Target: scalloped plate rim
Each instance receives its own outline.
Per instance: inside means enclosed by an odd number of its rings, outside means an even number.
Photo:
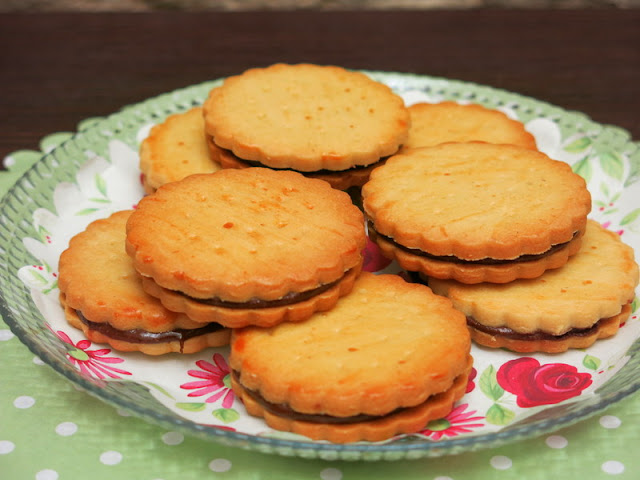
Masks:
[[[0,290],[0,309],[4,320],[11,330],[32,353],[38,356],[58,373],[91,395],[112,406],[129,411],[151,423],[176,428],[195,437],[211,441],[226,441],[233,446],[250,450],[257,450],[249,444],[265,445],[271,447],[270,451],[258,450],[269,453],[287,456],[302,456],[296,453],[277,451],[278,448],[317,452],[319,458],[323,457],[322,453],[336,454],[336,459],[347,460],[378,460],[372,457],[397,452],[406,453],[396,459],[409,459],[408,452],[421,452],[419,458],[448,455],[496,447],[560,429],[584,420],[640,390],[640,379],[621,390],[589,399],[590,405],[578,415],[570,415],[563,417],[567,421],[559,423],[557,418],[542,419],[531,423],[499,431],[435,441],[410,441],[389,444],[381,443],[357,443],[344,445],[320,442],[263,437],[200,425],[177,416],[145,411],[144,408],[102,390],[97,390],[93,383],[78,375],[71,376],[48,352],[38,350],[37,338],[25,330],[14,318],[5,301],[4,292]],[[533,102],[585,123],[588,127],[611,132],[640,150],[640,142],[632,140],[629,132],[619,126],[598,123],[582,112],[563,109],[550,103],[503,89],[468,81],[412,73],[360,70],[367,74],[393,79],[437,82],[472,89],[476,89],[509,97],[515,101]],[[89,130],[96,129],[135,108],[145,107],[177,94],[212,87],[225,79],[219,78],[172,90],[123,107],[105,117],[96,117],[89,127],[75,132],[51,151],[41,155],[0,198],[0,211],[4,211],[9,195],[17,185],[32,177],[39,163]],[[361,453],[357,458],[343,457],[341,453]],[[630,348],[639,350],[640,338]]]

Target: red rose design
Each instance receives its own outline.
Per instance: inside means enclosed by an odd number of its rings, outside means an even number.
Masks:
[[[580,373],[573,365],[554,363],[541,365],[536,359],[528,357],[518,358],[502,365],[498,371],[496,378],[499,385],[505,390],[517,396],[517,404],[524,408],[548,404],[554,404],[579,395],[592,383],[591,375],[587,373]]]
[[[468,381],[465,393],[469,393],[473,391],[474,390],[476,385],[475,384],[474,380],[477,375],[477,370],[473,367],[468,377]]]
[[[381,270],[388,266],[391,262],[391,260],[383,256],[378,246],[372,241],[368,238],[368,242],[365,248],[364,253],[364,259],[363,270],[370,272],[376,272]]]

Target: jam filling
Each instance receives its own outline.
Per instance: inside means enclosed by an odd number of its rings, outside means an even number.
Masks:
[[[571,337],[584,337],[592,335],[597,332],[600,321],[587,328],[574,328],[561,335],[554,335],[541,331],[537,331],[529,333],[519,333],[507,327],[493,327],[487,326],[476,321],[473,317],[467,316],[467,325],[479,331],[495,336],[499,336],[509,338],[514,340],[531,341],[541,341],[546,340],[557,341],[561,341]]]
[[[186,341],[192,338],[221,330],[226,328],[217,323],[212,323],[193,329],[178,329],[161,332],[151,332],[140,329],[121,330],[117,329],[108,323],[90,321],[78,310],[75,311],[81,321],[89,328],[102,334],[112,339],[133,343],[147,344],[164,343],[175,341],[179,341],[182,349]]]
[[[475,265],[504,265],[514,263],[518,263],[534,261],[547,257],[565,247],[578,236],[579,232],[575,232],[571,240],[563,243],[553,245],[546,251],[540,254],[525,254],[513,259],[502,259],[486,258],[475,260],[466,260],[451,255],[445,256],[439,256],[428,253],[419,249],[407,247],[396,242],[393,238],[383,235],[376,231],[372,223],[373,222],[369,222],[368,227],[373,233],[398,248],[408,253],[418,256],[449,263]]]
[[[351,424],[376,420],[399,412],[411,407],[400,407],[389,413],[381,416],[361,414],[347,417],[338,417],[325,414],[308,414],[297,412],[288,405],[283,403],[277,404],[269,402],[257,392],[243,387],[243,391],[266,410],[275,415],[297,421],[302,421],[311,423],[328,424]],[[236,381],[240,384],[240,373],[234,369],[232,372]]]
[[[217,297],[206,299],[196,298],[183,294],[186,297],[196,302],[212,306],[234,309],[258,309],[285,306],[290,305],[307,300],[317,295],[324,293],[340,282],[350,271],[347,271],[344,276],[333,282],[323,284],[313,289],[301,292],[290,292],[279,298],[274,300],[265,300],[257,297],[253,297],[244,302],[235,302],[223,300]]]
[[[380,164],[385,161],[388,157],[382,158],[376,162],[366,165],[357,165],[344,170],[336,170],[322,169],[308,172],[296,170],[292,168],[278,168],[269,166],[257,161],[243,159],[235,155],[231,150],[223,149],[226,153],[234,158],[238,162],[251,167],[258,167],[269,168],[273,170],[283,170],[294,171],[305,174],[322,175],[339,175],[346,172],[361,170]]]

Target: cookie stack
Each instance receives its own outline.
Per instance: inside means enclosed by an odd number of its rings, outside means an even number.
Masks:
[[[264,418],[271,427],[337,443],[384,440],[398,434],[420,431],[429,421],[446,416],[464,394],[472,367],[471,342],[523,352],[555,352],[584,347],[615,333],[628,315],[639,273],[631,249],[588,217],[592,201],[584,181],[566,164],[551,159],[536,149],[535,140],[522,124],[501,113],[478,105],[420,104],[408,108],[389,88],[362,74],[336,67],[279,64],[233,76],[211,91],[203,106],[172,116],[153,128],[139,151],[146,193],[134,211],[119,212],[95,223],[72,239],[59,261],[60,299],[70,324],[81,329],[90,340],[152,355],[196,352],[206,347],[229,345],[233,388],[250,414]],[[384,254],[419,279],[411,284],[397,275],[362,273],[367,232]],[[361,188],[364,214],[344,190]]]
[[[391,158],[371,175],[371,179],[363,188],[363,205],[369,220],[369,232],[386,256],[394,259],[406,270],[414,272],[437,293],[449,297],[457,308],[466,315],[473,341],[488,347],[504,347],[519,352],[561,352],[571,348],[585,348],[598,339],[613,335],[628,316],[638,278],[638,270],[631,248],[621,242],[619,237],[586,218],[591,208],[591,199],[584,180],[565,163],[553,160],[536,150],[519,146],[478,142],[452,142],[434,146],[410,149]]]
[[[323,179],[336,188],[344,190],[364,184],[372,170],[387,157],[395,153],[406,140],[409,126],[409,114],[402,99],[387,86],[363,74],[334,66],[276,64],[266,68],[251,69],[240,75],[227,78],[221,87],[213,89],[204,103],[205,130],[212,158],[225,167],[240,168],[255,166],[298,171],[306,176]]]
[[[345,190],[362,187],[373,169],[398,150],[406,142],[411,117],[402,99],[387,86],[363,74],[334,66],[276,64],[265,68],[255,68],[226,79],[221,86],[212,89],[203,106],[170,117],[163,123],[154,127],[142,144],[140,165],[146,192],[150,193],[164,183],[181,179],[190,174],[212,172],[222,168],[237,169],[255,167],[296,171],[308,177],[325,180],[335,188]]]
[[[337,442],[380,439],[421,428],[430,420],[447,413],[463,394],[471,366],[470,341],[463,316],[446,300],[423,286],[410,284],[395,276],[361,275],[366,235],[363,215],[346,193],[333,188],[326,182],[294,172],[255,168],[224,169],[212,174],[192,175],[181,181],[167,184],[142,200],[127,223],[126,248],[146,292],[159,299],[165,307],[203,324],[217,323],[233,330],[230,363],[234,371],[233,387],[252,414],[263,416],[271,426]],[[400,388],[388,388],[402,379]]]
[[[184,314],[171,311],[165,308],[158,299],[146,293],[143,288],[138,274],[125,250],[126,224],[133,211],[114,212],[110,217],[92,222],[86,230],[73,237],[59,260],[59,279],[60,301],[69,324],[83,331],[86,337],[94,342],[110,344],[113,348],[123,351],[138,351],[150,355],[159,355],[173,352],[194,353],[205,348],[225,345],[229,342],[230,330],[217,323],[204,324],[193,320]]]

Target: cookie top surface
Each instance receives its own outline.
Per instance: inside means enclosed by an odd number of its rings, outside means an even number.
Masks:
[[[306,321],[296,324],[283,324],[267,329],[251,327],[234,331],[230,359],[231,368],[240,372],[240,381],[245,388],[256,391],[269,402],[287,404],[300,413],[323,413],[336,416],[347,416],[361,414],[382,415],[402,406],[413,406],[423,402],[431,395],[447,390],[466,368],[470,350],[470,339],[464,316],[453,308],[449,300],[435,295],[425,286],[406,282],[397,275],[379,275],[363,272],[349,295],[342,298],[332,310],[315,315]]]
[[[401,97],[393,93],[389,87],[373,80],[364,74],[333,66],[275,64],[266,68],[249,69],[240,75],[227,78],[221,86],[212,90],[204,105],[206,131],[221,148],[232,150],[234,154],[245,160],[256,161],[273,168],[291,168],[299,171],[344,170],[357,165],[368,165],[396,152],[408,136],[409,114]]]
[[[72,238],[67,249],[60,256],[58,285],[67,305],[71,308],[80,311],[89,321],[109,324],[118,330],[140,329],[155,332],[165,331],[175,328],[195,328],[201,325],[190,320],[184,315],[171,312],[165,309],[158,300],[143,291],[138,274],[125,250],[125,226],[132,211],[120,211],[107,218],[94,221],[85,230]]]
[[[307,178],[293,171],[278,171],[262,168],[224,169],[212,174],[198,174],[163,186],[153,194],[142,199],[127,225],[127,250],[139,272],[165,288],[179,291],[196,298],[218,298],[225,301],[244,302],[254,297],[264,300],[278,299],[288,293],[305,291],[342,278],[346,271],[361,264],[361,253],[366,243],[363,215],[346,193],[333,189],[325,181]]]
[[[605,229],[593,220],[589,219],[580,251],[561,268],[545,272],[540,278],[526,280],[518,280],[502,285],[479,284],[465,285],[452,281],[430,279],[429,284],[435,292],[449,297],[457,308],[480,323],[493,327],[506,326],[520,333],[530,333],[538,330],[556,335],[562,334],[572,328],[588,328],[597,321],[620,313],[621,306],[632,300],[638,281],[638,269],[632,248],[622,242],[617,234]]]
[[[153,190],[166,183],[179,180],[189,175],[197,173],[211,173],[221,169],[220,165],[211,159],[208,151],[204,129],[203,111],[201,107],[195,107],[185,112],[171,115],[165,119],[162,123],[155,125],[142,143],[140,149],[140,168],[145,177],[145,182]]]
[[[451,255],[467,260],[488,258],[511,259],[526,254],[541,254],[554,245],[570,241],[575,233],[583,230],[591,207],[591,198],[584,180],[572,171],[568,164],[553,160],[539,151],[508,145],[496,145],[480,142],[442,144],[434,147],[418,148],[393,156],[382,166],[373,171],[369,181],[362,189],[364,210],[378,232],[409,248],[416,248],[437,256]]]
[[[511,144],[529,148],[536,149],[535,137],[527,131],[522,123],[509,117],[501,111],[489,109],[477,104],[459,104],[454,102],[446,101],[434,104],[424,103],[415,104],[409,107],[411,125],[407,142],[403,145],[403,149],[437,145],[442,143],[453,142],[481,141],[498,144]]]

